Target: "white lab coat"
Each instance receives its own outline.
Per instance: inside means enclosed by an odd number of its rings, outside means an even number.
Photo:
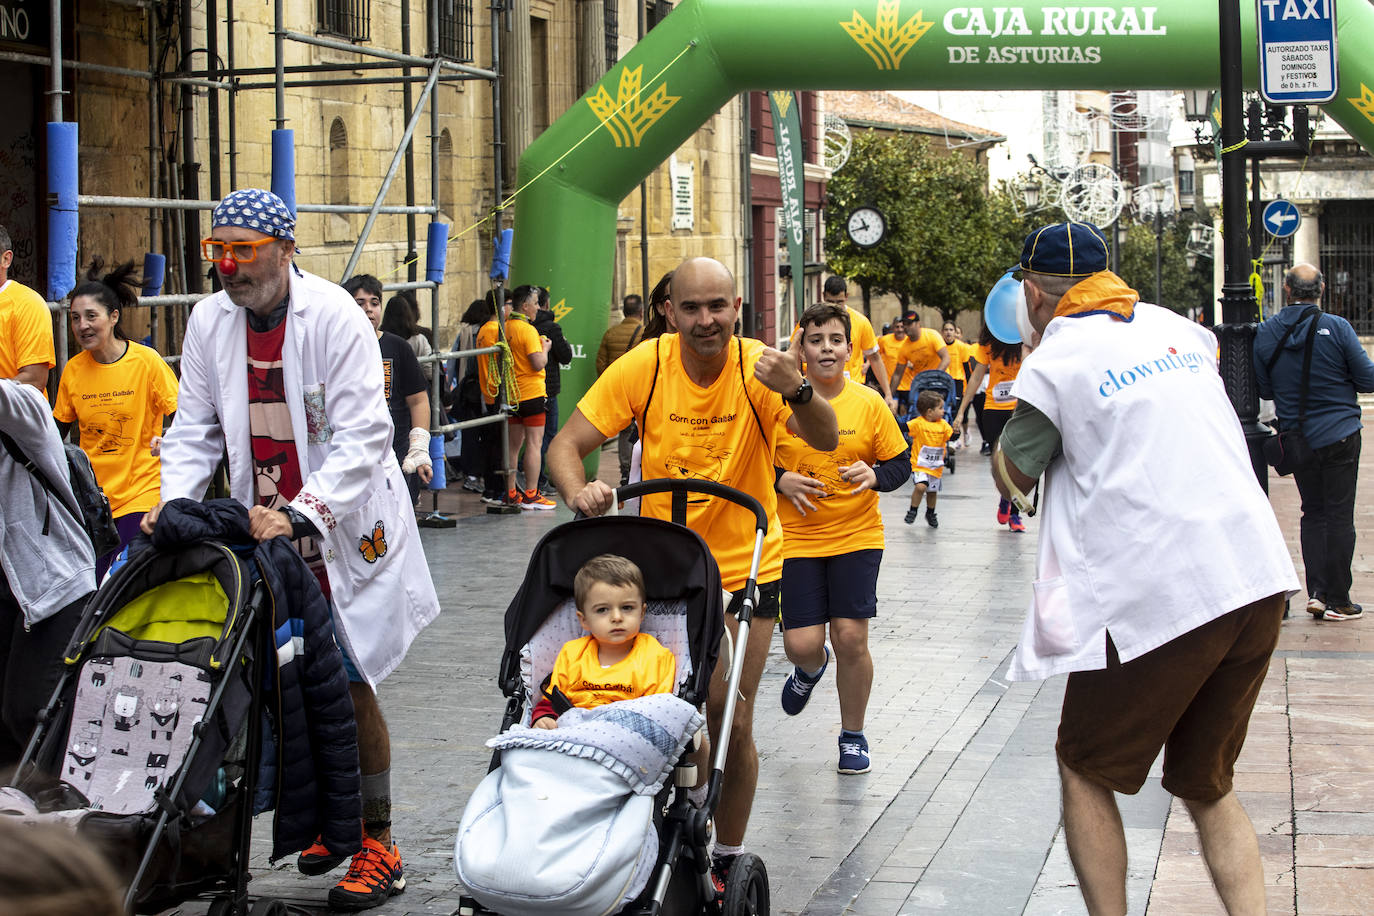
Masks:
[[[383,393],[383,371],[376,335],[364,313],[340,286],[293,268],[290,279],[290,303],[282,357],[285,392],[304,483],[291,505],[320,530],[339,638],[363,677],[374,686],[399,665],[413,639],[439,612],[438,601],[426,563],[405,481],[392,451],[392,425]],[[202,498],[222,454],[227,453],[231,496],[248,507],[254,504],[254,474],[249,427],[246,314],[221,291],[195,305],[186,330],[177,413],[161,450],[161,498]],[[369,563],[362,545],[380,523],[386,548]]]

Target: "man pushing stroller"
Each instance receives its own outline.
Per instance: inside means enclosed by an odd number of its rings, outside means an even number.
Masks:
[[[383,392],[383,372],[374,330],[348,294],[338,286],[295,267],[294,216],[276,194],[246,188],[229,194],[213,211],[211,236],[202,241],[203,254],[213,264],[224,290],[196,304],[185,332],[178,412],[162,446],[161,498],[201,498],[224,453],[227,459],[231,496],[250,508],[251,533],[260,540],[291,537],[330,600],[357,718],[363,801],[363,847],[328,898],[331,908],[356,910],[376,907],[406,886],[401,856],[391,837],[390,741],[374,687],[400,664],[412,640],[439,612],[438,602],[421,547],[405,481],[391,448],[392,426]],[[318,842],[302,853],[297,866],[306,874],[324,874],[346,857]],[[161,506],[147,514],[142,527],[151,534]]]

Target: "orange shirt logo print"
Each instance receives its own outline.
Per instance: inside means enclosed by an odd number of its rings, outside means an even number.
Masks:
[[[373,530],[370,535],[364,535],[359,538],[359,550],[366,562],[375,563],[387,553],[387,544],[385,539],[384,524],[379,519],[375,524]]]

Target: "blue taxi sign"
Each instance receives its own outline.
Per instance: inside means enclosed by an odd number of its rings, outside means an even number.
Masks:
[[[1257,0],[1257,30],[1261,79],[1260,88],[1264,100],[1277,104],[1324,104],[1334,99],[1337,91],[1336,0]]]
[[[1292,202],[1282,199],[1278,199],[1271,202],[1263,209],[1262,222],[1265,229],[1270,235],[1281,239],[1293,236],[1302,221],[1298,209]]]

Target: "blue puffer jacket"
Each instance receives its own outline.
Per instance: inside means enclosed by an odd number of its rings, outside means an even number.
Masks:
[[[1313,449],[1329,445],[1361,429],[1361,410],[1355,394],[1374,391],[1374,366],[1348,321],[1341,316],[1319,313],[1311,366],[1306,416],[1302,431]],[[1270,372],[1265,367],[1287,329],[1299,321],[1309,303],[1295,303],[1285,307],[1276,315],[1260,324],[1254,345],[1254,359],[1260,397],[1274,400],[1281,427],[1288,430],[1298,423],[1304,348],[1311,325],[1303,320],[1284,342],[1284,348]]]
[[[273,643],[258,648],[278,663],[268,670],[270,695],[264,701],[276,725],[271,736],[265,736],[264,751],[275,748],[275,760],[264,760],[262,770],[275,773],[275,818],[271,858],[275,860],[307,848],[319,836],[332,854],[350,856],[361,848],[361,783],[355,718],[340,650],[336,643],[330,610],[315,577],[288,539],[281,537],[259,544],[253,554],[271,597]],[[235,500],[221,499],[201,503],[179,498],[162,507],[151,542],[160,549],[173,549],[192,541],[216,540],[231,544],[252,543],[247,509]],[[144,539],[140,538],[129,550],[132,555]]]

